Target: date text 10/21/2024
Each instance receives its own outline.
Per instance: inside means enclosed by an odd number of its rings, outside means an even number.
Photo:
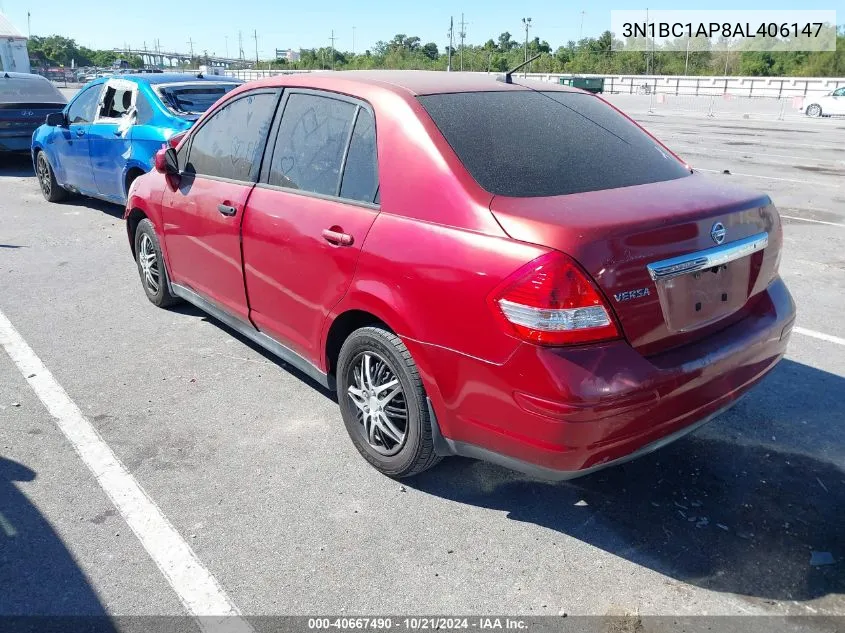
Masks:
[[[417,631],[422,630],[465,630],[469,629],[488,630],[528,630],[528,622],[523,619],[508,617],[420,617],[403,618],[381,617],[336,617],[308,618],[308,630],[370,630],[383,631],[392,629]]]

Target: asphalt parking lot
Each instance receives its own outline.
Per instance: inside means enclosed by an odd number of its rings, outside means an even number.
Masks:
[[[243,614],[732,614],[845,615],[845,319],[845,121],[841,120],[717,120],[633,112],[652,132],[702,172],[769,192],[785,219],[782,271],[800,311],[786,360],[739,404],[700,431],[646,458],[569,483],[541,483],[484,463],[456,458],[401,484],[380,475],[362,460],[347,437],[335,401],[300,375],[192,307],[158,310],[145,299],[127,243],[121,208],[81,197],[60,205],[44,202],[27,159],[0,158],[0,313],[5,315],[236,606]],[[8,355],[0,357],[0,614],[182,614],[186,610],[171,583],[130,529]]]

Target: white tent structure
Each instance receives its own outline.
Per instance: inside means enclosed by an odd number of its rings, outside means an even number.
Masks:
[[[4,71],[28,73],[31,72],[28,52],[27,47],[27,38],[20,33],[12,24],[3,13],[0,13],[0,71]]]

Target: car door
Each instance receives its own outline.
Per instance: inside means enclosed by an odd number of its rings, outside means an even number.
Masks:
[[[350,285],[364,239],[378,213],[378,207],[374,202],[378,187],[375,124],[372,109],[366,104],[337,94],[304,90],[286,90],[282,112],[275,125],[265,156],[261,179],[249,200],[242,230],[245,280],[251,308],[250,316],[255,326],[319,366],[321,328],[328,313],[341,299]]]
[[[122,202],[124,198],[124,174],[131,141],[130,131],[135,119],[135,104],[137,92],[137,83],[124,79],[109,79],[105,85],[96,118],[89,128],[91,161],[95,186],[100,196],[113,200]]]
[[[180,152],[180,175],[177,187],[165,191],[162,199],[165,243],[173,282],[186,287],[201,295],[228,313],[246,321],[248,313],[241,260],[240,230],[245,206],[259,174],[260,163],[279,98],[279,91],[274,89],[258,89],[240,94],[227,101],[194,129]]]
[[[830,108],[827,114],[845,115],[845,87],[843,87],[833,91],[829,100],[830,102]]]
[[[52,136],[52,147],[49,151],[53,154],[54,165],[57,178],[62,184],[83,192],[89,193],[96,190],[93,182],[89,149],[89,128],[96,116],[97,108],[103,87],[101,83],[84,88],[67,106],[66,112],[67,127],[57,128]]]

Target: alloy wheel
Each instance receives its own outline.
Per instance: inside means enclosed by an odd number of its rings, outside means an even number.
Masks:
[[[371,351],[366,351],[359,354],[350,364],[347,394],[357,409],[357,417],[363,437],[372,449],[382,455],[389,456],[397,454],[405,444],[408,428],[408,408],[404,393],[395,372],[384,358]]]
[[[43,195],[47,198],[50,196],[52,187],[50,168],[46,158],[43,153],[39,153],[37,163],[37,175]]]
[[[821,109],[819,105],[813,104],[809,106],[806,111],[806,114],[811,117],[819,117],[821,113]]]
[[[153,243],[148,234],[143,233],[140,240],[138,256],[138,261],[144,280],[145,284],[151,293],[155,294],[159,291],[160,285],[160,273],[158,260]]]

